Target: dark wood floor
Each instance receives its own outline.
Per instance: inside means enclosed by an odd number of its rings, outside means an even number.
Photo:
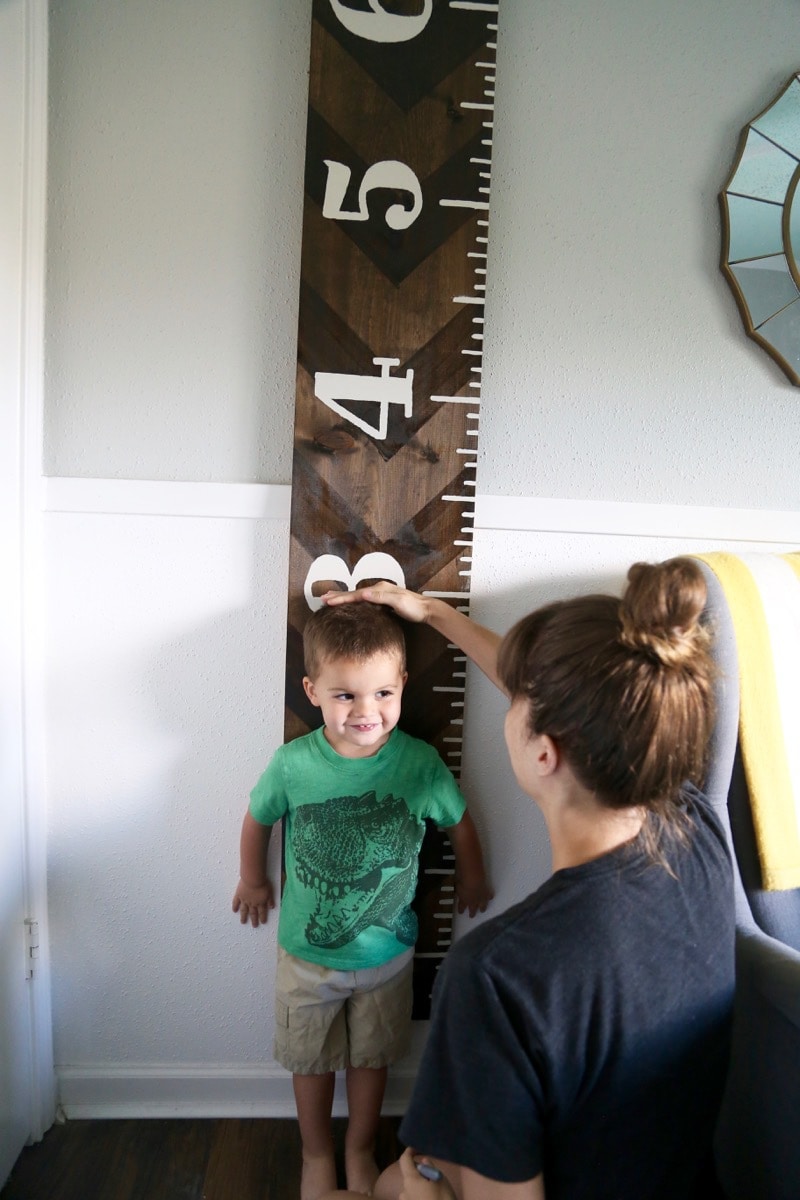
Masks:
[[[295,1200],[299,1197],[300,1141],[295,1120],[237,1119],[72,1121],[52,1127],[41,1142],[24,1149],[0,1195],[0,1200]],[[381,1167],[394,1160],[401,1150],[396,1137],[399,1119],[383,1118],[376,1152]],[[333,1122],[340,1151],[343,1144],[345,1121]]]

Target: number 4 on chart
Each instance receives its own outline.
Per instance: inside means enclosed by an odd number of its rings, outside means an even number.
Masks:
[[[322,403],[377,440],[385,440],[388,428],[388,412],[390,403],[403,405],[403,413],[406,418],[411,417],[413,405],[413,369],[406,370],[405,376],[391,376],[390,369],[399,365],[399,358],[373,358],[374,365],[381,367],[381,374],[375,376],[321,372],[315,373],[315,395]],[[372,424],[343,405],[341,401],[372,403],[379,405],[377,424]]]

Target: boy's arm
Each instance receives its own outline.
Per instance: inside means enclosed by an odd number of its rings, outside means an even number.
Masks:
[[[243,822],[240,841],[240,879],[234,894],[232,906],[234,914],[238,912],[242,925],[249,921],[254,928],[267,922],[269,910],[276,906],[272,886],[266,874],[266,860],[272,827],[256,821],[248,809]]]
[[[473,820],[467,810],[458,825],[447,827],[446,831],[453,847],[456,861],[456,871],[455,882],[459,913],[467,910],[470,917],[485,910],[494,893],[486,877],[481,846]]]

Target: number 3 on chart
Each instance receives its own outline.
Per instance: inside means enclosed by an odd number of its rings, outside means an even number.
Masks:
[[[351,572],[346,563],[338,556],[327,554],[320,555],[312,562],[307,574],[304,585],[304,595],[310,611],[316,611],[324,605],[322,599],[313,592],[314,584],[322,582],[344,584],[347,591],[355,590],[371,581],[384,579],[393,582],[400,588],[405,588],[405,578],[401,566],[394,557],[384,552],[370,552],[360,558]]]

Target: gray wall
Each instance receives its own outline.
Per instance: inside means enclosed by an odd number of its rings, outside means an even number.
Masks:
[[[590,0],[502,0],[479,490],[486,493],[792,509],[798,496],[795,448],[800,434],[800,396],[766,354],[746,339],[731,295],[718,270],[720,232],[716,196],[731,166],[740,128],[771,100],[796,67],[797,6],[794,0],[673,0],[611,0],[600,8]],[[61,0],[51,5],[51,126],[47,362],[46,467],[48,475],[289,483],[310,3],[299,0],[127,0]]]
[[[310,4],[273,0],[61,0],[50,5],[50,114],[45,467],[47,474],[117,478],[289,482],[291,463]]]
[[[246,795],[281,738],[288,530],[285,516],[231,518],[227,500],[235,481],[288,484],[294,388],[309,0],[59,0],[51,5],[46,460],[48,474],[96,478],[100,500],[45,511],[45,730],[54,1035],[60,1095],[69,1116],[293,1112],[289,1077],[271,1059],[275,921],[257,932],[239,926],[230,909]],[[771,539],[780,522],[772,510],[796,508],[800,398],[770,359],[746,338],[718,266],[717,191],[731,166],[739,128],[770,100],[797,64],[791,56],[797,30],[796,0],[503,0],[479,494],[546,498],[505,505],[516,513],[549,508],[526,523],[484,526],[475,538],[473,613],[501,631],[536,603],[580,590],[616,589],[635,560],[736,544],[736,538]],[[535,887],[549,872],[549,850],[538,812],[518,790],[503,752],[501,696],[470,672],[462,781],[481,830],[500,911]],[[184,490],[217,480],[216,508],[185,511]],[[415,1071],[413,1057],[392,1082],[391,1105],[401,1108]],[[138,489],[112,482],[131,479],[187,482]],[[740,507],[767,509],[754,535]]]

